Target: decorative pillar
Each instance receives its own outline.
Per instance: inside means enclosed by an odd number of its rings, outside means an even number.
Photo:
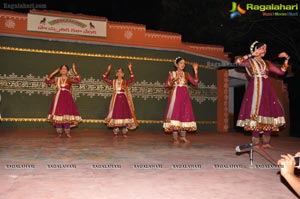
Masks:
[[[217,131],[221,133],[228,132],[229,126],[229,87],[228,70],[218,70],[217,73],[217,91],[218,95],[217,106]]]

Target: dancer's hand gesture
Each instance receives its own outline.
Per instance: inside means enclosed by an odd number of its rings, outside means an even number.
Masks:
[[[128,67],[129,71],[132,71],[132,67],[133,67],[131,63],[129,61]]]
[[[288,58],[289,56],[286,52],[282,52],[278,54],[278,57],[281,58]]]
[[[192,67],[193,67],[195,73],[198,73],[198,69],[199,67],[198,63],[192,63]]]
[[[107,68],[107,72],[111,72],[110,71],[112,67],[112,65],[110,63]]]
[[[48,79],[52,79],[60,70],[60,68],[57,68],[57,69],[53,71],[49,76],[48,74]]]
[[[75,63],[72,64],[72,69],[76,77],[77,75],[78,77],[78,72],[77,72]]]

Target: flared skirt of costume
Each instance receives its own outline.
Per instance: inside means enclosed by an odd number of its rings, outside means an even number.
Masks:
[[[249,131],[278,131],[280,126],[285,125],[285,121],[284,114],[282,107],[278,99],[269,79],[261,77],[260,78],[256,77],[256,78],[251,79],[245,93],[242,103],[239,115],[238,117],[237,126],[244,127],[244,130]]]
[[[72,127],[73,126],[76,126],[82,119],[79,113],[76,105],[72,96],[70,92],[66,90],[65,91],[61,90],[55,94],[55,95],[50,106],[50,108],[48,116],[48,120],[53,123],[55,124],[60,123],[70,123]]]
[[[188,91],[188,88],[185,86],[178,86],[174,88],[173,88],[170,94],[166,111],[165,118],[163,125],[165,132],[182,131],[196,131],[197,127],[190,98]]]
[[[118,94],[114,94],[111,100],[109,112],[105,120],[107,124],[108,127],[113,127],[111,128],[118,127],[128,127],[129,129],[133,129],[137,127],[134,114],[132,111],[132,107],[131,109],[126,95],[124,94],[126,93],[120,93]]]

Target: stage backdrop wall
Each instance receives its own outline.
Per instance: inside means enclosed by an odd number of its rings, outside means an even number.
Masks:
[[[169,71],[175,69],[173,61],[177,56],[183,56],[189,63],[196,62],[204,65],[199,68],[199,88],[190,87],[190,91],[195,115],[198,123],[198,131],[216,131],[217,111],[217,70],[204,66],[207,62],[218,62],[209,58],[177,51],[170,51],[158,49],[148,49],[107,45],[89,44],[61,41],[53,41],[36,39],[0,36],[0,78],[1,100],[1,116],[7,120],[0,123],[0,129],[47,128],[53,128],[45,119],[55,90],[54,86],[47,86],[44,82],[45,76],[64,63],[70,66],[74,61],[83,81],[78,85],[73,85],[73,94],[83,120],[78,129],[106,129],[103,119],[106,115],[112,93],[112,88],[99,80],[109,63],[114,67],[109,77],[114,78],[114,68],[123,67],[126,71],[125,79],[129,77],[127,67],[128,62],[132,62],[135,75],[135,83],[130,87],[133,97],[137,117],[140,122],[139,129],[148,129],[161,130],[168,96],[168,91],[163,86]],[[187,64],[186,71],[194,75],[191,66]]]

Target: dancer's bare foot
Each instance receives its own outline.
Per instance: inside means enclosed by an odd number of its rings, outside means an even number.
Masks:
[[[254,145],[253,148],[255,150],[260,150],[261,148],[261,146],[259,145]]]
[[[123,137],[126,138],[127,138],[127,134],[128,130],[127,127],[124,127],[122,130]]]
[[[262,148],[263,147],[265,149],[269,149],[274,148],[269,144],[263,144]]]
[[[67,138],[72,138],[72,136],[68,133],[66,134]]]
[[[185,143],[189,144],[190,142],[186,137],[183,137],[179,139]]]
[[[174,139],[173,142],[174,145],[178,145],[179,143],[178,139]]]
[[[62,128],[56,128],[56,137],[54,138],[62,138],[63,133]]]
[[[119,128],[114,128],[113,130],[114,136],[113,140],[114,139],[118,139]]]

